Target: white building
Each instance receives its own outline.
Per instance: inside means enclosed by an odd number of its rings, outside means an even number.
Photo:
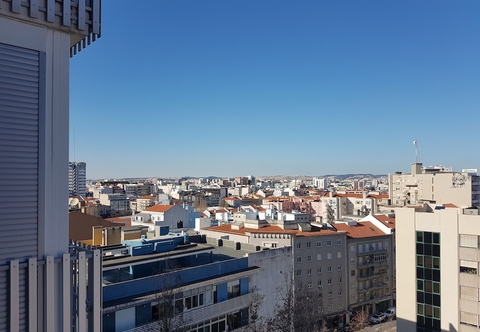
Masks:
[[[69,115],[69,57],[100,35],[100,0],[52,1],[10,1],[0,0],[0,151],[0,188],[9,194],[0,197],[0,206],[2,210],[0,217],[0,331],[7,331],[71,331],[73,326],[77,331],[99,331],[101,323],[100,283],[91,284],[87,293],[87,285],[101,277],[99,254],[93,253],[91,258],[83,251],[72,257],[69,251],[68,211],[65,203],[68,197]],[[87,269],[95,274],[86,280],[86,261],[90,261]],[[76,276],[72,279],[72,271],[76,271]]]
[[[477,209],[446,208],[442,206],[432,206],[422,212],[414,208],[396,208],[397,225],[396,230],[396,257],[399,268],[397,279],[397,330],[402,331],[449,331],[468,332],[478,331],[480,327],[480,276],[478,272],[480,259],[479,253],[480,245],[480,216]]]
[[[87,191],[86,184],[86,162],[69,162],[69,196],[85,196]]]
[[[465,170],[461,172],[455,172],[450,168],[446,168],[442,166],[427,167],[423,167],[422,163],[413,163],[411,166],[411,173],[407,174],[397,173],[389,176],[389,194],[392,205],[401,206],[414,205],[424,203],[433,203],[440,204],[453,203],[460,207],[470,207],[480,205],[480,176],[476,175],[476,170]]]

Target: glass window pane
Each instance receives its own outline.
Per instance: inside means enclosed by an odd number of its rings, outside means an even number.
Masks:
[[[422,255],[417,255],[417,266],[422,267],[424,266],[424,260]]]
[[[417,242],[423,242],[423,232],[417,232]]]
[[[424,313],[424,308],[423,304],[419,304],[418,302],[417,307],[417,312],[419,315],[423,315]]]

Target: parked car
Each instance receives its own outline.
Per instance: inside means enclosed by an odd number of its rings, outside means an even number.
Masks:
[[[378,313],[371,316],[369,320],[371,324],[377,324],[381,323],[386,320],[386,316],[382,313]]]
[[[384,313],[384,315],[386,318],[390,318],[391,316],[393,319],[396,315],[396,307],[391,307],[387,309]]]

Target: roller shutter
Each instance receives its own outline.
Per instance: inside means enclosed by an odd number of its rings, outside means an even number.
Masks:
[[[19,260],[24,263],[28,257],[37,257],[38,229],[38,188],[39,132],[40,52],[8,45],[0,43],[0,267],[7,265],[10,260]],[[7,271],[0,271],[0,330],[7,330],[8,322],[8,284]],[[26,285],[25,280],[25,272],[20,270],[20,329],[25,330]]]

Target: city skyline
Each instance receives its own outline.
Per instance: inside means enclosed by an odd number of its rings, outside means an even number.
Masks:
[[[480,23],[476,17],[480,4],[474,1],[451,3],[403,1],[385,2],[379,1],[365,2],[265,1],[261,2],[219,1],[186,2],[148,1],[140,8],[131,8],[121,2],[103,2],[102,43],[82,51],[82,57],[71,59],[70,108],[70,160],[84,161],[89,165],[87,178],[161,176],[165,177],[258,174],[308,175],[358,173],[385,174],[408,170],[415,157],[414,139],[418,141],[420,161],[427,165],[441,164],[454,169],[479,168],[480,158],[473,153],[479,133],[465,126],[479,119],[479,87]]]

